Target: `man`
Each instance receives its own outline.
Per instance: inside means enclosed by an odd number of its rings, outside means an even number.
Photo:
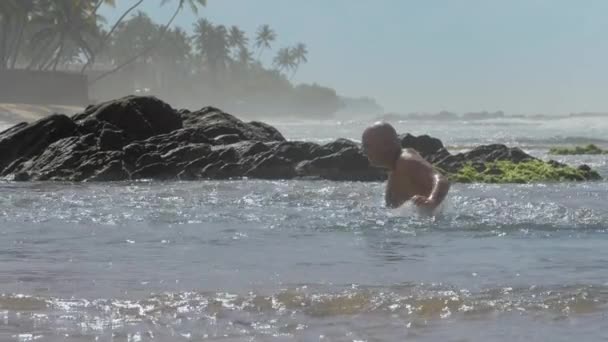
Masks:
[[[362,138],[363,150],[373,166],[384,168],[388,170],[388,179],[385,197],[387,207],[397,208],[410,199],[418,207],[429,213],[433,213],[446,197],[450,187],[448,180],[434,169],[432,165],[425,160],[413,149],[402,149],[395,129],[389,123],[376,123],[364,131]]]

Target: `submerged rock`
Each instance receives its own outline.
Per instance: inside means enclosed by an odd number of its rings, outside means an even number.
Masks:
[[[358,142],[341,138],[324,145],[299,141],[288,141],[273,127],[261,122],[245,122],[214,107],[206,107],[197,111],[175,110],[167,104],[153,97],[130,96],[89,107],[71,118],[63,115],[55,115],[30,124],[20,124],[0,133],[0,170],[2,176],[19,181],[33,180],[80,181],[115,181],[141,179],[172,180],[223,179],[243,177],[265,179],[324,179],[338,181],[380,181],[386,178],[386,171],[371,167]],[[575,168],[554,161],[544,162],[529,155],[519,149],[497,144],[480,146],[466,153],[450,154],[440,140],[426,135],[417,137],[407,134],[400,136],[402,147],[414,149],[454,181],[467,182],[577,181],[598,179],[599,175],[586,165]]]

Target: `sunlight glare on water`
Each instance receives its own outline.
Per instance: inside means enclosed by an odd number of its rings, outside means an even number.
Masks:
[[[90,337],[125,339],[186,340],[210,338],[311,339],[323,334],[327,339],[340,341],[413,338],[434,340],[455,333],[467,337],[471,326],[481,325],[483,335],[490,339],[500,336],[503,324],[513,324],[524,337],[539,329],[552,329],[556,340],[566,340],[572,336],[558,321],[598,326],[588,331],[590,337],[604,336],[598,324],[608,311],[606,228],[608,213],[602,200],[608,193],[607,183],[515,185],[455,185],[441,214],[434,218],[421,216],[411,207],[388,211],[382,207],[382,183],[229,181],[183,183],[66,184],[57,183],[3,184],[0,210],[3,266],[4,282],[0,306],[4,319],[0,337],[59,339],[66,334],[86,341]]]

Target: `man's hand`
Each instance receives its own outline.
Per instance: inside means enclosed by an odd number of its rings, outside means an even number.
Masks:
[[[424,196],[418,195],[416,195],[412,197],[412,202],[417,206],[421,208],[429,209],[434,210],[438,205],[436,201],[430,198]]]

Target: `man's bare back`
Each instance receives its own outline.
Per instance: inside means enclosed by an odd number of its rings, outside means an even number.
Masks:
[[[430,212],[437,208],[445,198],[450,188],[448,180],[436,170],[413,149],[402,150],[396,132],[393,127],[385,123],[380,123],[367,128],[363,134],[363,148],[372,165],[388,169],[388,179],[385,197],[387,207],[394,208],[399,207],[411,199],[415,205]]]
[[[398,207],[407,201],[413,199],[416,206],[433,209],[441,203],[447,194],[449,187],[445,178],[435,171],[433,167],[414,150],[406,149],[396,162],[395,168],[389,172],[388,180],[386,190],[386,205],[393,208]],[[441,188],[441,194],[437,193],[436,188]],[[437,183],[445,183],[445,186]]]

